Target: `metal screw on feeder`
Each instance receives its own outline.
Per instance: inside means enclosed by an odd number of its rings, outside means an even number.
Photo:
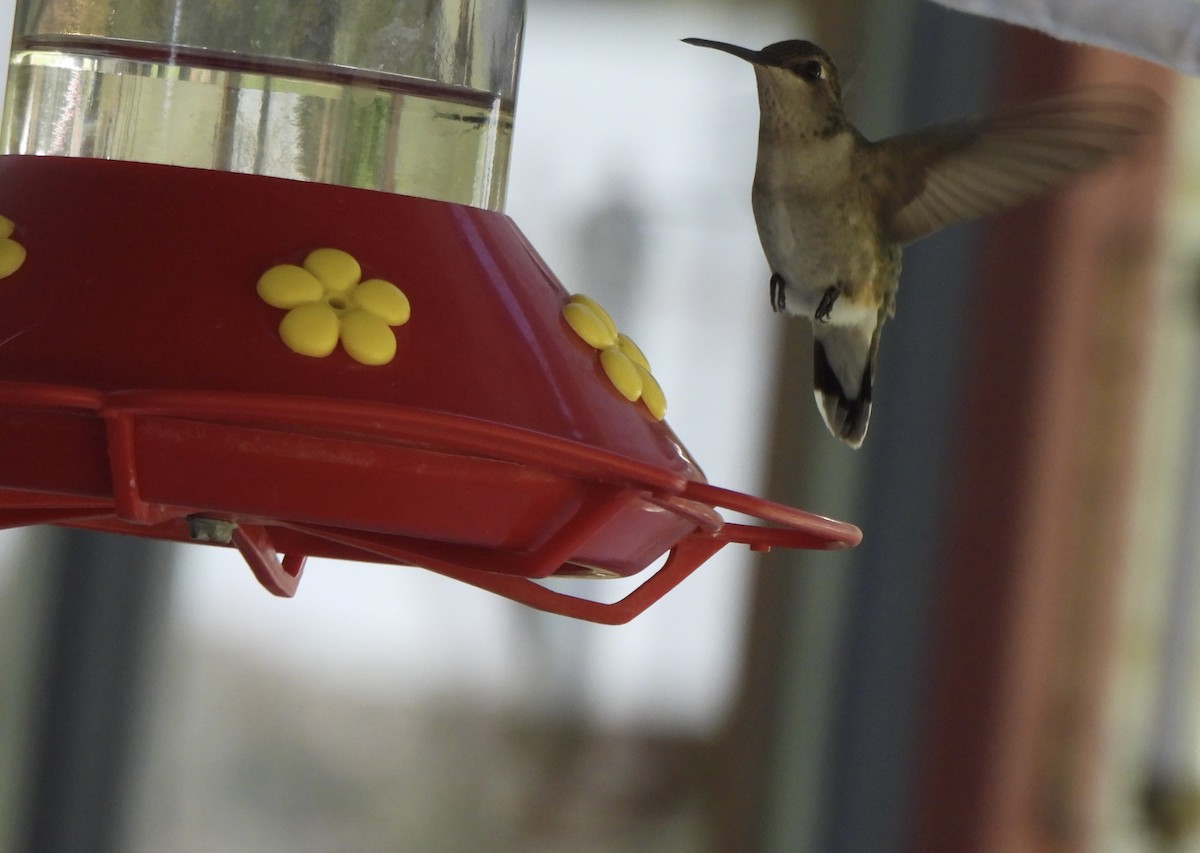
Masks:
[[[307,554],[421,566],[542,609],[601,622],[623,622],[640,613],[723,546],[833,548],[858,543],[854,527],[710,485],[664,420],[667,399],[643,353],[593,300],[568,294],[502,211],[524,9],[520,0],[212,4],[187,0],[19,1],[0,145],[0,426],[0,526],[51,523],[236,547],[265,588],[293,595]],[[600,605],[535,583],[547,575],[608,577],[636,575],[665,554],[664,564],[621,602]],[[725,523],[716,509],[731,508],[775,525],[760,527]]]

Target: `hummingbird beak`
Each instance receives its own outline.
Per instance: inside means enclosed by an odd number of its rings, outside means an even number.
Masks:
[[[754,64],[762,64],[762,59],[760,51],[753,50],[722,42],[697,38],[683,38],[683,42],[691,45],[715,49],[728,53]]]

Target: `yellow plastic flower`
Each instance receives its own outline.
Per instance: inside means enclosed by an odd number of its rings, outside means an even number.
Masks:
[[[325,357],[333,352],[340,340],[349,357],[365,365],[381,365],[390,362],[396,354],[396,339],[391,327],[402,325],[410,318],[410,304],[404,293],[392,283],[379,279],[360,280],[361,268],[352,255],[338,249],[322,248],[310,252],[301,266],[285,264],[270,268],[258,279],[257,292],[263,300],[274,307],[289,310],[278,327],[282,341],[296,353],[313,357]]]
[[[0,278],[5,278],[16,272],[22,265],[26,258],[26,250],[22,245],[10,238],[15,229],[14,222],[0,215]]]
[[[578,336],[600,352],[600,363],[606,375],[618,392],[631,402],[641,401],[656,420],[663,420],[666,412],[666,399],[661,387],[652,374],[646,357],[632,340],[618,331],[611,317],[597,302],[581,294],[572,295],[562,312],[565,320]]]

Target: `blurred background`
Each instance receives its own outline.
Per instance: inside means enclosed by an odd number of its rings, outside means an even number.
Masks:
[[[1075,47],[923,2],[529,0],[506,208],[568,289],[595,296],[647,353],[671,402],[670,423],[713,482],[859,524],[865,543],[850,553],[725,551],[629,626],[600,627],[539,613],[421,570],[311,560],[295,600],[269,597],[234,552],[47,528],[0,532],[0,849],[18,851],[867,851],[1200,850],[1200,634],[1194,628],[1200,601],[1200,385],[1200,83],[1118,54]],[[820,41],[843,63],[853,117],[869,138],[1080,83],[1120,79],[1154,87],[1171,102],[1170,126],[1131,160],[1063,195],[978,226],[954,228],[907,250],[897,318],[885,336],[871,436],[857,453],[827,436],[811,401],[808,328],[773,315],[749,202],[758,124],[753,75],[743,63],[678,42],[691,35],[755,46],[794,36]],[[626,581],[605,581],[602,594],[618,595]]]

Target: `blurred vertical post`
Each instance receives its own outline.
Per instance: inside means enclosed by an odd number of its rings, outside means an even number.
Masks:
[[[31,744],[26,751],[26,787],[17,821],[24,851],[32,853],[103,853],[124,849],[121,833],[130,795],[130,777],[144,714],[154,637],[161,632],[170,581],[170,546],[138,539],[80,531],[61,531],[38,537],[43,547],[26,568],[44,574],[46,618],[31,714]]]
[[[914,850],[1060,851],[1089,849],[1106,703],[1131,488],[1137,417],[1143,397],[1155,264],[1166,172],[1165,134],[1147,140],[1140,156],[1064,195],[1003,217],[988,226],[981,287],[973,315],[966,390],[937,602],[915,803]],[[1004,42],[1007,97],[1017,99],[1101,81],[1135,83],[1167,94],[1171,72],[1118,54],[1080,48],[1014,28]]]

